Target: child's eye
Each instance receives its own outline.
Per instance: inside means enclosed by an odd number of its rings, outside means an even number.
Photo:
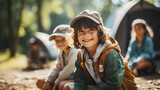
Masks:
[[[94,31],[96,29],[92,28],[91,27],[90,31]]]
[[[83,32],[83,30],[79,30],[78,32]]]
[[[55,40],[55,42],[58,42],[58,40]]]

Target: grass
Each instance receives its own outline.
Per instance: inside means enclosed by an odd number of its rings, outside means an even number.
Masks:
[[[0,55],[0,71],[3,71],[17,69],[22,69],[26,67],[27,67],[27,57],[26,56],[22,54],[16,53],[15,57],[10,58],[10,56],[9,58],[10,54],[8,50],[5,52],[1,52]]]
[[[10,57],[10,52],[8,50],[5,52],[1,52],[0,55],[0,71],[16,70],[21,70],[27,67],[27,65],[28,59],[26,55],[18,53],[16,53],[15,57],[10,58],[9,55]],[[53,67],[55,64],[55,60],[49,62],[49,67]]]

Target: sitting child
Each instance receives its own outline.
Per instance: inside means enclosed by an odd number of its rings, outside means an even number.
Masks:
[[[100,15],[97,11],[86,10],[82,12],[72,20],[70,26],[74,28],[74,34],[73,38],[74,40],[74,44],[76,48],[80,48],[81,50],[78,55],[78,59],[75,64],[76,68],[76,70],[74,74],[74,84],[71,84],[75,86],[74,89],[77,90],[119,90],[117,89],[124,90],[135,90],[137,89],[136,85],[134,81],[134,76],[133,76],[131,71],[128,66],[127,61],[126,62],[121,54],[121,51],[119,46],[116,40],[109,36],[107,29],[104,28],[103,23],[103,22]]]
[[[72,82],[72,77],[73,77],[72,75],[75,68],[75,65],[74,65],[77,58],[77,56],[78,50],[74,48],[71,48],[69,45],[69,40],[71,40],[71,38],[68,38],[73,31],[69,26],[70,25],[61,25],[57,26],[53,31],[53,35],[52,33],[49,39],[50,41],[55,40],[56,44],[56,46],[60,51],[60,52],[57,58],[56,63],[57,61],[56,65],[48,75],[48,76],[45,80],[43,79],[39,79],[37,82],[37,87],[44,90],[50,90],[50,89],[54,90],[58,89],[58,85],[59,86],[59,90],[63,90],[63,87],[66,83],[71,82]]]
[[[28,59],[29,57],[28,62],[28,67],[24,70],[30,70],[39,69],[43,69],[44,67],[44,65],[47,61],[47,56],[45,52],[40,45],[40,42],[35,38],[31,38],[30,41],[30,47],[28,53]]]
[[[155,55],[153,46],[153,42],[152,40],[153,34],[152,30],[148,25],[143,19],[137,19],[132,22],[132,28],[130,44],[129,45],[127,54],[125,59],[129,61],[129,66],[132,70],[133,74],[136,76],[138,76],[138,71],[144,69],[149,69],[153,71],[157,70],[156,69],[156,65],[155,60],[154,61]]]

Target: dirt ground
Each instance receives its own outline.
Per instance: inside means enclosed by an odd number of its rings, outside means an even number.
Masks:
[[[35,85],[37,79],[45,78],[48,73],[51,70],[49,69],[42,69],[42,70],[26,71],[18,70],[6,71],[0,72],[0,90],[40,90],[36,87],[36,83]],[[160,90],[160,59],[158,62],[157,60],[158,70],[157,68],[158,73],[149,74],[144,76],[138,77],[135,78],[135,80],[137,84],[138,89],[141,90]]]

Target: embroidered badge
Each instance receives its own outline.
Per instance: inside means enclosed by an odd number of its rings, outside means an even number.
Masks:
[[[103,72],[104,71],[103,66],[104,65],[99,65],[99,72]]]
[[[84,67],[84,63],[82,61],[80,64],[83,69]]]

